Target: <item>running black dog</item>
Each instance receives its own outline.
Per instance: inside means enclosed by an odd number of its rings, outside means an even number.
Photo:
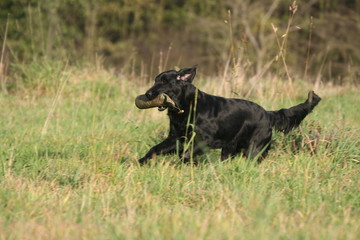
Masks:
[[[177,71],[173,70],[166,71],[158,75],[155,79],[155,84],[145,94],[149,100],[156,98],[160,94],[166,94],[176,105],[167,105],[170,122],[169,135],[165,140],[151,148],[139,161],[142,165],[154,156],[161,154],[182,153],[182,147],[184,142],[194,136],[192,131],[195,131],[194,147],[192,152],[194,156],[201,154],[208,148],[214,149],[221,148],[221,159],[223,160],[234,157],[237,154],[243,153],[248,158],[257,158],[259,162],[266,156],[269,148],[272,136],[272,129],[286,133],[298,125],[313,109],[319,102],[321,98],[313,92],[309,92],[308,99],[303,103],[288,109],[283,109],[276,111],[267,111],[257,104],[246,100],[238,99],[229,99],[207,94],[197,89],[192,83],[196,73],[196,67],[188,68]],[[182,156],[185,162],[190,161],[190,154],[187,150]],[[194,118],[195,124],[188,124],[189,118],[191,123]]]

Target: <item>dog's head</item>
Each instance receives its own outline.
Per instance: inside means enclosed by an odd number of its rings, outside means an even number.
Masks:
[[[159,74],[160,75],[156,76],[154,85],[145,93],[146,97],[150,100],[154,99],[161,94],[165,94],[175,103],[176,107],[181,107],[181,101],[184,97],[184,92],[187,87],[191,84],[196,74],[196,67],[188,68],[182,69],[178,71],[174,70],[169,70]],[[175,106],[168,106],[169,108]]]

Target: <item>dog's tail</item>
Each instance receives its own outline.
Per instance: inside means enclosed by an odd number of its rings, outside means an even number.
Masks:
[[[309,91],[308,98],[305,102],[287,109],[281,109],[277,111],[267,111],[270,115],[271,121],[272,126],[276,128],[274,129],[281,132],[288,133],[292,129],[300,124],[303,119],[313,110],[316,105],[320,102],[321,98],[312,91]]]

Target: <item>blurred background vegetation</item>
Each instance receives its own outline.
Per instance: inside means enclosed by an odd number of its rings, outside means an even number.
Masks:
[[[296,13],[288,10],[293,0],[129,0],[0,0],[0,21],[1,65],[2,89],[11,88],[12,76],[24,74],[21,66],[42,62],[67,61],[71,66],[87,63],[100,64],[119,73],[133,75],[148,80],[166,68],[191,66],[197,64],[203,75],[221,75],[226,71],[242,71],[248,76],[271,74],[275,73],[286,79],[286,69],[277,56],[283,47],[288,70],[294,78],[310,81],[320,80],[337,84],[352,84],[360,82],[360,0],[315,0],[297,1]],[[289,33],[284,36],[287,28]]]

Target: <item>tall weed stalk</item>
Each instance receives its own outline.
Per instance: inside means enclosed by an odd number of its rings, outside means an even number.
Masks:
[[[189,155],[189,159],[191,164],[193,165],[194,161],[194,143],[196,138],[196,134],[195,130],[196,126],[196,113],[197,109],[198,93],[198,88],[196,88],[193,105],[190,106],[190,110],[187,121],[186,128],[185,139],[183,149],[183,159],[188,153]]]

